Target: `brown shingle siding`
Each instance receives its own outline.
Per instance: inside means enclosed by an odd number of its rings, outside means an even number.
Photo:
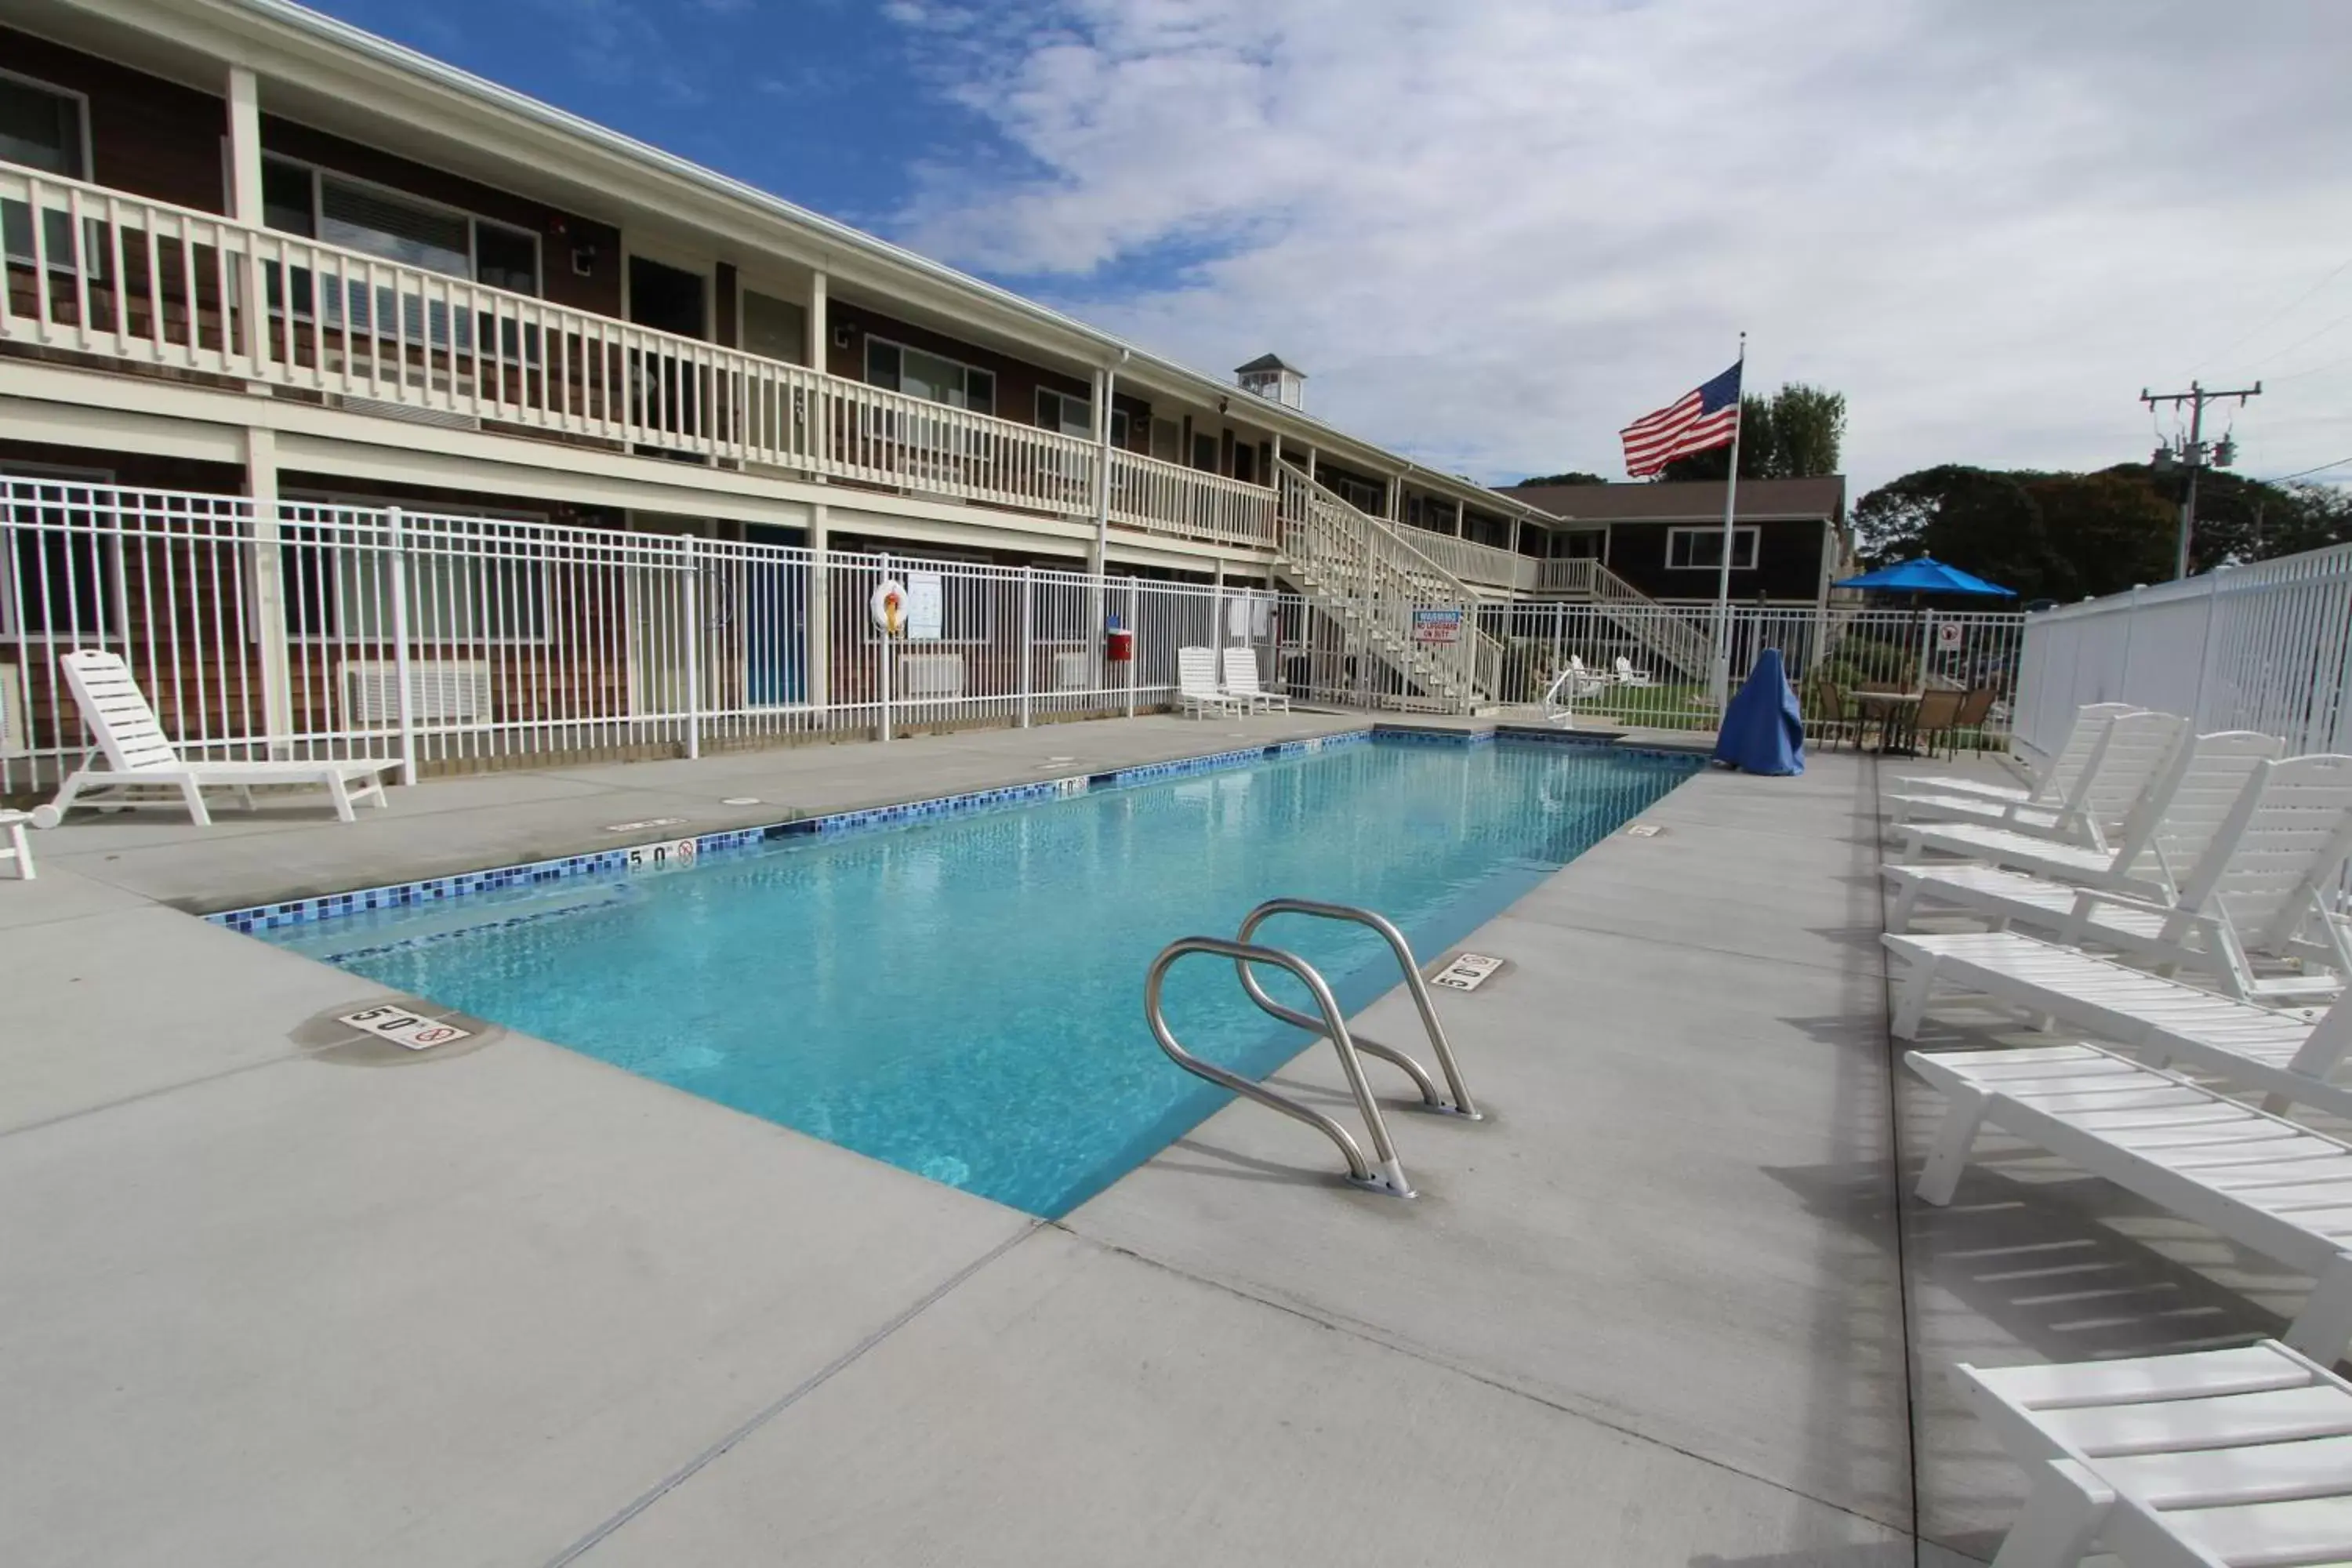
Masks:
[[[5,27],[0,27],[0,68],[83,95],[87,99],[93,182],[155,200],[210,212],[226,211],[226,100]]]

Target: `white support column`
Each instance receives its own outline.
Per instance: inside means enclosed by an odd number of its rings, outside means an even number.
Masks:
[[[1402,520],[1403,483],[1402,475],[1390,477],[1388,480],[1384,516],[1392,523],[1402,523]]]
[[[830,605],[829,510],[824,503],[813,504],[805,537],[810,558],[805,658],[805,700],[821,711],[829,705]]]
[[[807,321],[807,363],[809,368],[824,373],[829,369],[828,279],[824,270],[813,270]]]
[[[1093,500],[1095,536],[1091,552],[1090,572],[1099,577],[1107,572],[1108,515],[1109,503],[1111,456],[1110,429],[1114,374],[1108,367],[1097,369],[1094,374],[1092,418],[1097,447],[1097,469]]]
[[[821,377],[829,373],[830,337],[828,313],[828,276],[821,269],[813,269],[808,313],[806,356],[808,366]],[[808,466],[814,482],[825,483],[825,470],[833,457],[831,411],[822,379],[810,395],[810,405],[805,409]]]
[[[257,79],[250,68],[230,67],[227,77],[230,189],[229,214],[236,222],[258,228],[264,222],[263,166]],[[267,357],[268,332],[264,270],[259,257],[248,253],[237,275],[244,310],[240,348],[257,372]]]
[[[252,503],[253,637],[258,660],[264,731],[270,757],[289,755],[293,730],[291,678],[278,507],[278,466],[274,430],[250,426],[245,430],[246,494]]]

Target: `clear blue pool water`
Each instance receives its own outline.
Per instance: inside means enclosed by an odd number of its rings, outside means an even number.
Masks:
[[[1140,1005],[1146,967],[1163,944],[1182,934],[1232,935],[1251,906],[1286,894],[1367,906],[1397,921],[1426,962],[1693,772],[1688,760],[1536,743],[1438,746],[1382,742],[910,827],[787,840],[696,868],[492,893],[442,905],[381,910],[268,933],[268,941],[1032,1213],[1058,1216],[1163,1147],[1228,1098],[1170,1064],[1150,1038]],[[1198,956],[1180,963],[1169,984],[1169,1018],[1187,1048],[1250,1074],[1272,1070],[1307,1041],[1248,1005],[1226,963]],[[1368,931],[1282,916],[1259,937],[1308,957],[1351,1012],[1397,982],[1394,962]],[[1270,976],[1276,995],[1307,1005],[1287,976]],[[1331,1154],[1302,1128],[1302,1163]],[[1392,1068],[1370,1063],[1383,1091],[1402,1087]]]

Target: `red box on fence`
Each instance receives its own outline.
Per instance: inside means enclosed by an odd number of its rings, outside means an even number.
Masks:
[[[1133,658],[1133,632],[1128,629],[1113,628],[1106,632],[1106,659],[1111,663],[1128,663]]]

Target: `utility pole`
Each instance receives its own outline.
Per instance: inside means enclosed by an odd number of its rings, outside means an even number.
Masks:
[[[2240,406],[2263,390],[2260,382],[2246,389],[2209,391],[2193,380],[2189,391],[2154,395],[2144,388],[2139,399],[2152,409],[2158,404],[2189,405],[2192,410],[2189,432],[2183,442],[2158,445],[2151,466],[2157,473],[2167,473],[2177,464],[2187,468],[2185,492],[2180,507],[2176,557],[2176,581],[2189,575],[2190,547],[2194,530],[2199,475],[2206,466],[2227,467],[2234,460],[2234,444],[2225,437],[2210,453],[2201,435],[2202,416],[2207,403],[2234,398]]]

